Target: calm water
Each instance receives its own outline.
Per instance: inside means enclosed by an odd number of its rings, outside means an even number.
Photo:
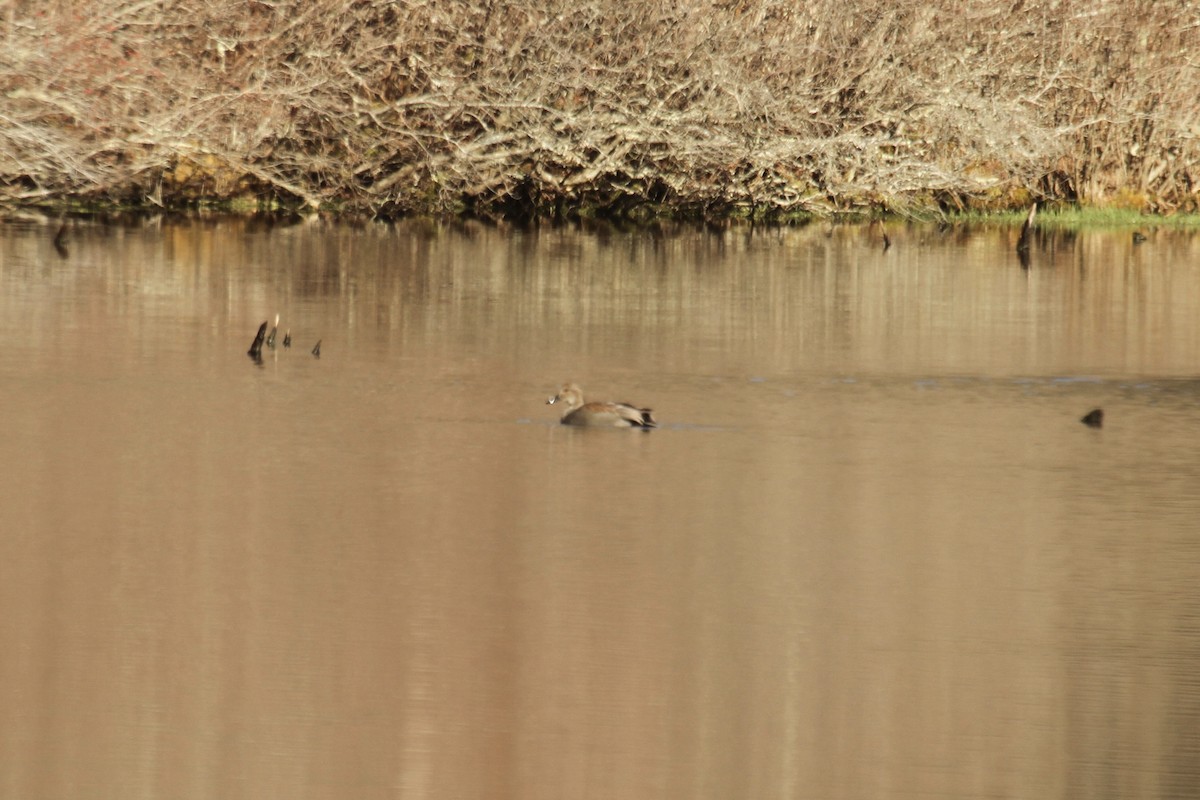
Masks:
[[[64,255],[53,247],[54,223],[8,222],[0,238],[0,798],[847,798],[1147,798],[1196,796],[1200,760],[1200,235],[1157,231],[1136,247],[1127,231],[1041,236],[1026,270],[1013,255],[1014,230],[893,228],[888,252],[868,228],[709,231],[503,230],[479,226],[282,224],[221,220],[73,226]],[[653,406],[663,426],[652,432],[565,429],[544,399],[567,379],[594,396]],[[258,324],[279,312],[296,345],[245,356]],[[1098,405],[1108,414],[1099,431],[1077,421]]]

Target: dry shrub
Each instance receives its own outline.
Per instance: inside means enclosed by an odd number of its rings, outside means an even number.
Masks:
[[[0,201],[24,203],[83,197],[174,203],[202,198],[266,197],[311,205],[331,204],[382,214],[468,210],[484,213],[628,212],[648,205],[695,213],[778,212],[1013,203],[1035,196],[1091,200],[1138,197],[1164,210],[1197,203],[1200,10],[1187,0],[689,0],[629,4],[620,0],[240,0],[39,2],[0,1]]]

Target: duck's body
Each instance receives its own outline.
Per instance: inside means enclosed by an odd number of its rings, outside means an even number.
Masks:
[[[562,403],[563,407],[561,423],[566,425],[596,427],[628,427],[651,428],[658,426],[650,409],[638,407],[628,403],[614,402],[584,402],[582,390],[576,384],[565,384],[558,393],[547,400],[548,404]]]

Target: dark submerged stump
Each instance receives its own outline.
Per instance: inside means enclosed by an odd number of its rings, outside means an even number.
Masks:
[[[257,360],[261,360],[261,352],[265,337],[268,323],[264,321],[259,328],[256,336],[247,354],[251,358]]]

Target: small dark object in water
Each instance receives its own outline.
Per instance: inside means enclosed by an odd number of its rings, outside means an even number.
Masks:
[[[1104,415],[1103,409],[1097,408],[1086,414],[1080,421],[1084,424],[1090,427],[1097,428],[1102,427]]]
[[[314,357],[320,358],[321,340],[319,340],[314,347],[311,352]]]
[[[275,348],[275,344],[278,324],[280,315],[276,314],[275,324],[272,328],[266,342],[267,346],[273,349]]]
[[[868,227],[869,232],[878,226],[880,233],[884,253],[891,247],[891,242],[886,230],[884,223],[880,220],[876,219],[877,220],[872,220]]]
[[[1132,235],[1132,240],[1135,245],[1145,242],[1147,237],[1142,233],[1136,230]]]
[[[53,245],[60,258],[66,259],[69,255],[69,251],[67,247],[67,227],[66,223],[62,223],[59,228],[53,240]]]
[[[261,350],[266,335],[266,331],[268,323],[264,321],[259,328],[256,336],[247,354],[250,357],[257,360],[261,359]]]
[[[290,330],[287,330],[283,342],[283,348],[290,348],[291,344],[291,339]]]
[[[1035,217],[1037,212],[1037,204],[1033,203],[1022,226],[1016,248],[1019,253],[1027,253],[1029,249]]]

